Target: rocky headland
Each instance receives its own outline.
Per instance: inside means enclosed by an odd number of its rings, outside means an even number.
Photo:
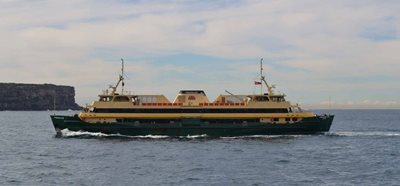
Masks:
[[[32,84],[10,83],[0,83],[0,110],[26,111],[53,110],[69,110],[67,109],[75,110],[79,110],[82,108],[77,104],[75,102],[75,91],[74,87],[70,86],[66,86],[49,84]]]

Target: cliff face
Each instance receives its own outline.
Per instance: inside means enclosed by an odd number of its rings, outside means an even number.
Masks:
[[[55,105],[55,110],[69,110],[67,109],[78,110],[82,108],[79,105],[75,103],[75,92],[74,87],[68,86],[61,86],[49,84],[30,84],[8,83],[0,83],[0,110],[53,110]]]

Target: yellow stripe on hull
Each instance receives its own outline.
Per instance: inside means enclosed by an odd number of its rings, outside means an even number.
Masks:
[[[200,113],[202,114],[184,113],[175,114],[167,113],[163,114],[157,113],[103,113],[80,113],[79,117],[82,119],[93,118],[129,118],[158,119],[162,119],[185,118],[193,118],[222,119],[235,118],[239,119],[262,118],[290,118],[295,117],[304,118],[317,116],[310,112],[304,112],[302,113],[227,113],[222,114],[218,113]]]

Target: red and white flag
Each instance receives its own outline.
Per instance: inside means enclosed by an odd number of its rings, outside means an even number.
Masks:
[[[258,81],[254,81],[254,84],[257,85],[261,85],[262,83]]]

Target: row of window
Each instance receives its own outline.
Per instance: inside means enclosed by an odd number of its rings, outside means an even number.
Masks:
[[[138,109],[114,109],[96,108],[95,107],[94,112],[99,113],[288,113],[288,109],[253,109],[255,108],[249,109],[243,109],[239,108],[229,109],[178,109],[180,108],[174,109],[175,108],[167,109],[146,109],[142,108]]]
[[[295,122],[299,120],[296,118],[285,118],[286,123],[287,122],[291,121],[291,120]],[[277,122],[279,121],[279,118],[273,118],[272,121]]]
[[[120,118],[116,120],[118,121],[117,122],[139,123],[184,123],[184,120],[180,119],[138,119],[124,118]],[[245,123],[251,123],[258,122],[261,120],[257,119],[199,119],[198,122],[201,123],[212,123],[210,124],[217,123],[238,123],[236,124]],[[285,118],[285,121],[287,122],[294,121],[292,122],[297,122],[298,120],[298,118]],[[279,122],[280,120],[280,118],[273,118],[272,121],[275,122]]]
[[[138,123],[174,123],[185,122],[181,119],[137,119],[125,118],[124,118],[117,119],[117,122],[121,122]],[[259,122],[259,119],[199,119],[198,121],[201,123],[244,123]]]

